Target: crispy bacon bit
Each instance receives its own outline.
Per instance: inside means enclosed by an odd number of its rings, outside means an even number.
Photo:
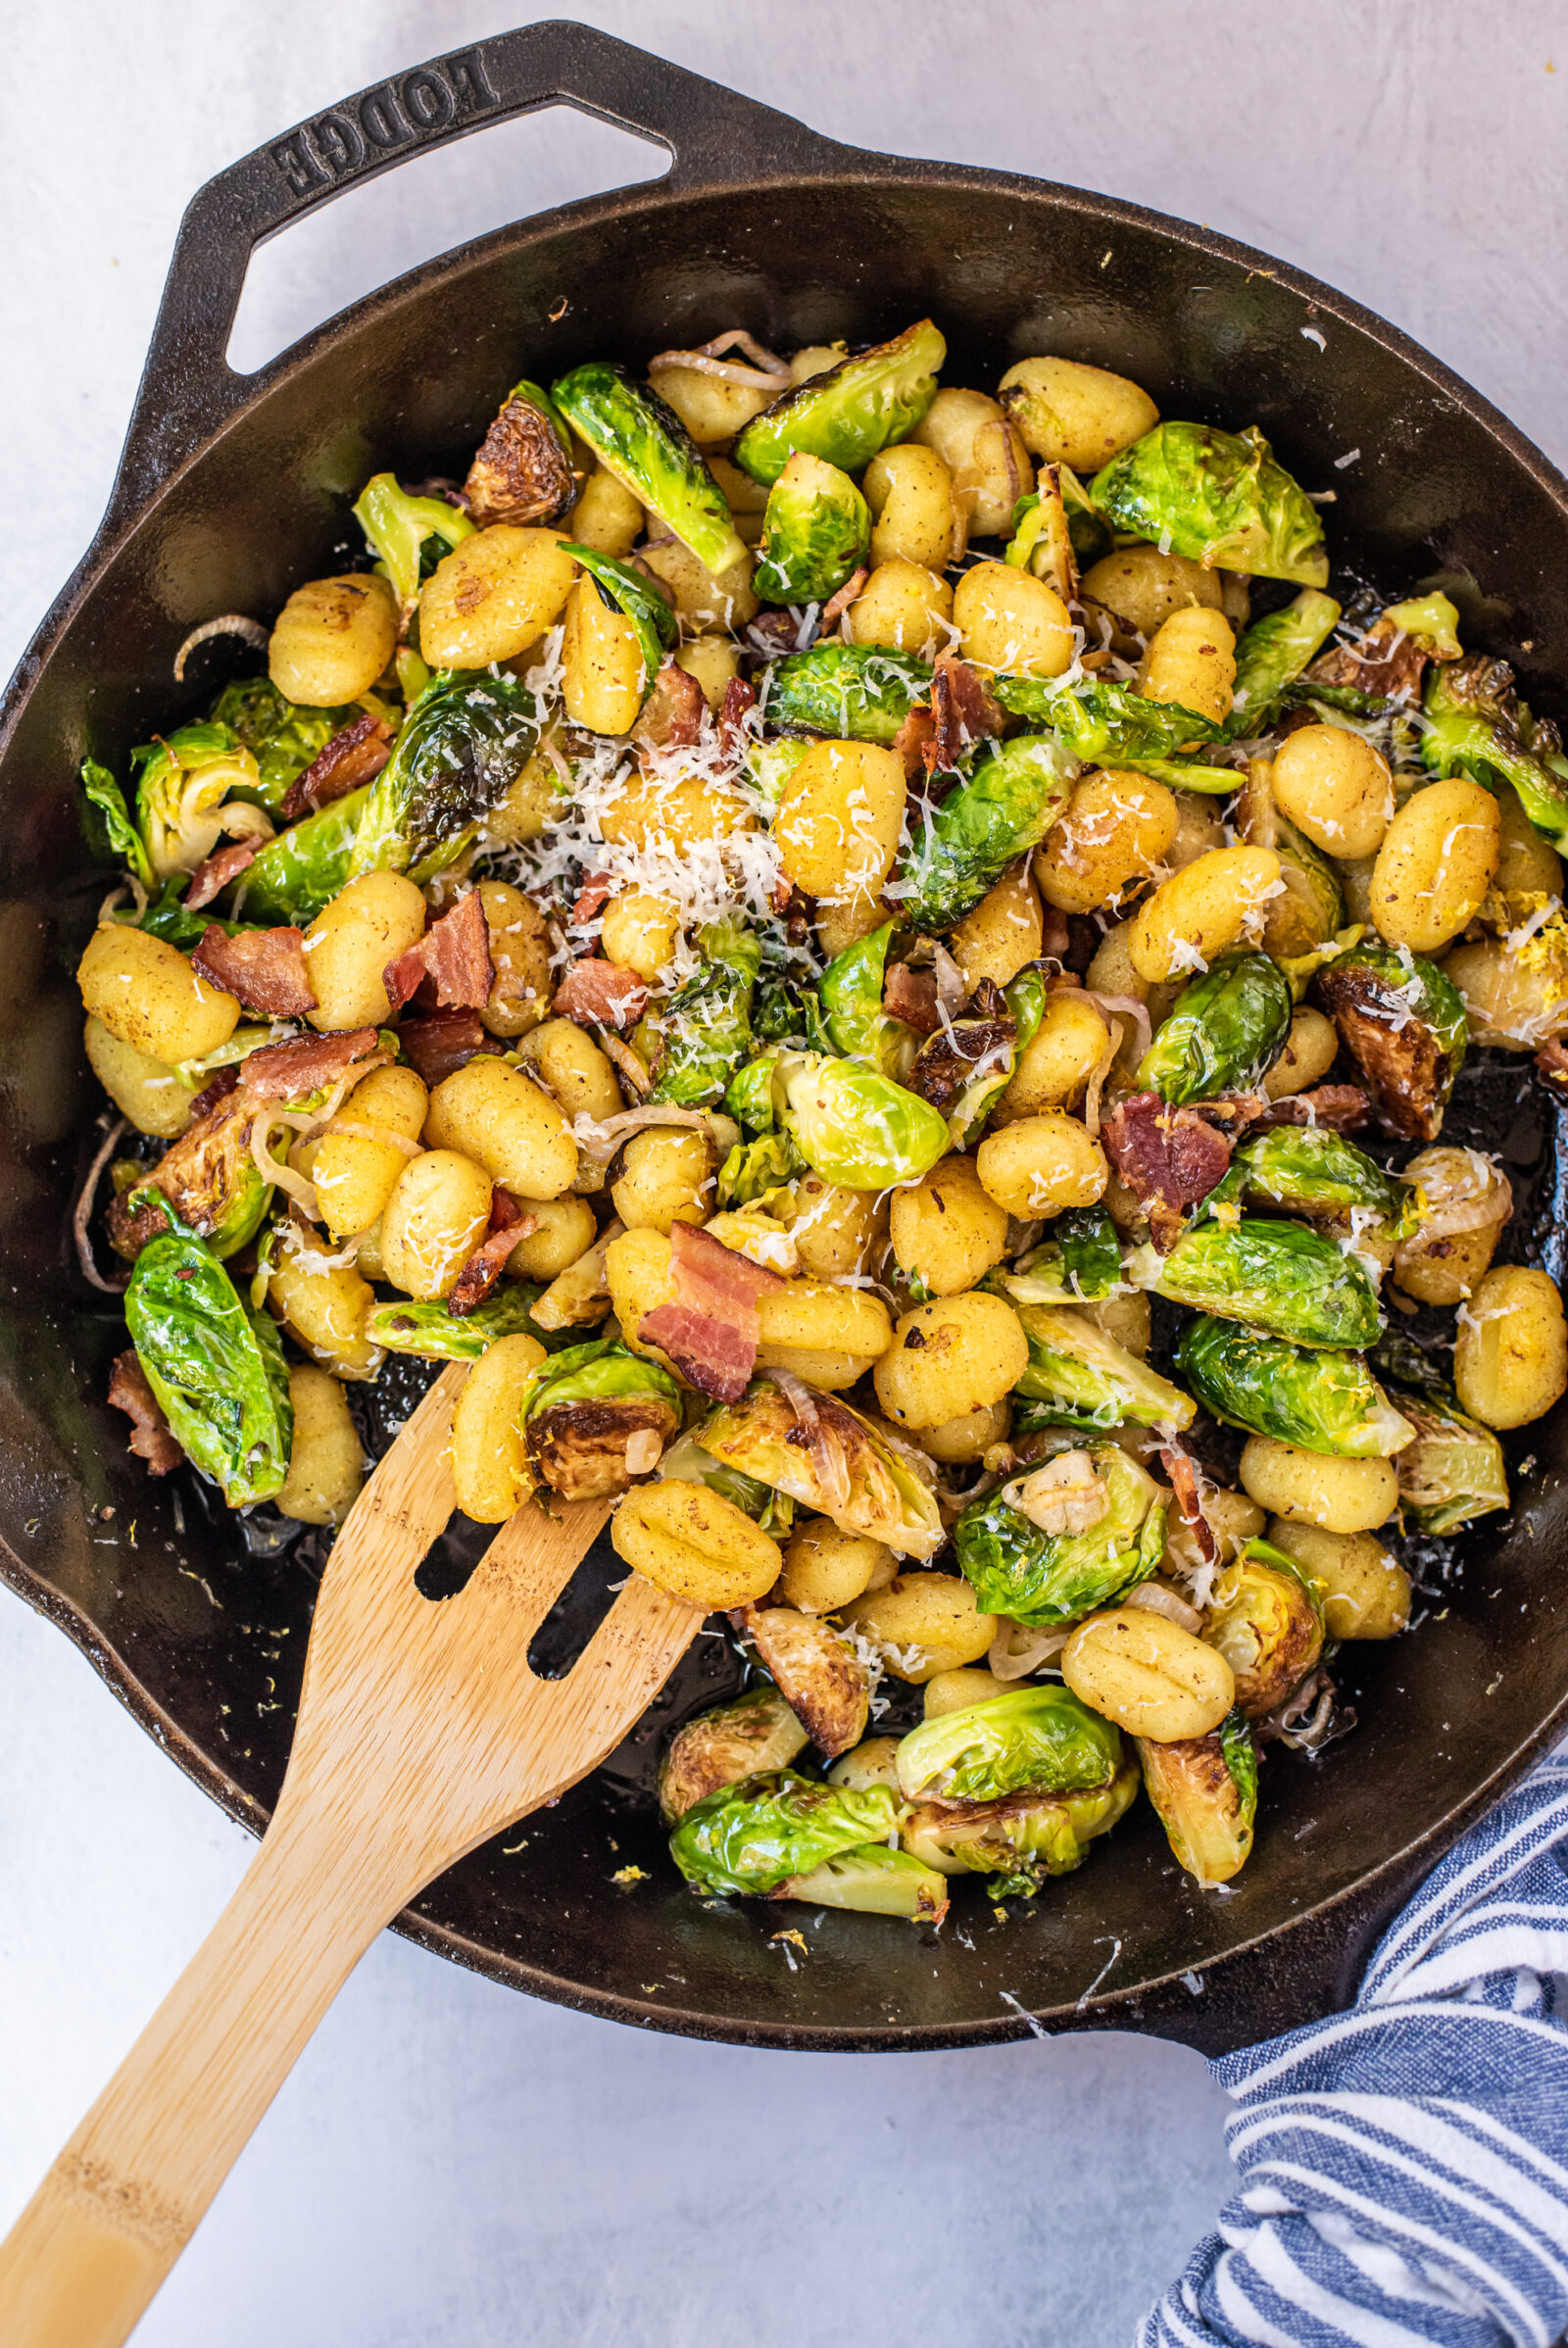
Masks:
[[[303,931],[293,926],[244,932],[230,938],[220,924],[209,925],[191,956],[194,968],[213,984],[235,996],[247,1008],[274,1018],[299,1018],[318,1005],[305,958]]]
[[[634,729],[635,738],[643,749],[692,747],[699,742],[706,704],[698,679],[668,658],[660,667],[651,693]]]
[[[290,784],[278,808],[281,819],[287,824],[348,795],[373,779],[387,763],[393,751],[393,729],[387,720],[368,711],[330,738],[314,761]]]
[[[497,1282],[514,1247],[537,1228],[537,1216],[525,1213],[509,1192],[498,1186],[493,1192],[489,1234],[464,1264],[447,1300],[451,1313],[465,1317],[486,1298]]]
[[[1000,1075],[1010,1063],[1008,1055],[1016,1041],[1017,1027],[1000,988],[991,979],[982,979],[950,1027],[941,1027],[924,1042],[904,1084],[945,1115],[951,1115],[966,1088],[984,1074]]]
[[[250,1052],[242,1064],[242,1088],[253,1100],[291,1099],[334,1085],[354,1064],[377,1051],[378,1034],[374,1026],[361,1029],[299,1037]]]
[[[1171,1107],[1151,1091],[1122,1101],[1102,1124],[1100,1139],[1118,1175],[1139,1198],[1150,1216],[1151,1234],[1160,1252],[1169,1252],[1179,1235],[1182,1210],[1205,1198],[1225,1175],[1231,1157],[1231,1142],[1193,1109]]]
[[[240,1081],[239,1065],[229,1064],[217,1070],[206,1087],[193,1098],[190,1106],[190,1127],[198,1124],[224,1099],[237,1088]]]
[[[1216,1565],[1219,1561],[1219,1545],[1202,1506],[1202,1480],[1196,1461],[1183,1444],[1173,1443],[1161,1448],[1160,1457],[1171,1483],[1178,1512],[1203,1564]]]
[[[477,1010],[459,1009],[435,1012],[401,1024],[398,1035],[403,1054],[428,1087],[433,1087],[480,1052],[503,1054],[505,1047],[483,1029]]]
[[[718,722],[718,736],[723,755],[731,763],[738,763],[744,755],[749,737],[746,719],[758,701],[755,689],[747,680],[735,675],[727,681]]]
[[[894,746],[902,759],[906,783],[919,782],[928,776],[935,762],[936,722],[929,705],[921,704],[912,708],[899,729]]]
[[[774,659],[802,649],[800,624],[787,610],[774,611],[768,610],[758,614],[746,627],[746,636],[757,651],[768,659]]]
[[[1416,639],[1382,616],[1371,629],[1352,645],[1335,644],[1306,671],[1305,683],[1352,689],[1378,698],[1412,699],[1418,689],[1429,656]]]
[[[1365,1090],[1354,1085],[1338,1084],[1323,1086],[1274,1101],[1261,1102],[1259,1113],[1250,1121],[1250,1131],[1266,1131],[1281,1126],[1317,1126],[1343,1133],[1360,1130],[1372,1121],[1372,1103]]]
[[[133,1423],[128,1448],[145,1461],[154,1475],[163,1476],[181,1463],[184,1453],[170,1430],[163,1409],[155,1397],[135,1349],[129,1348],[115,1358],[107,1396],[110,1406],[123,1411]]]
[[[569,965],[555,994],[553,1010],[581,1023],[592,1023],[623,1029],[637,1024],[648,1003],[648,988],[635,973],[597,957],[580,956]]]
[[[1568,1092],[1568,1052],[1561,1038],[1551,1038],[1535,1055],[1534,1066],[1542,1079],[1553,1092]]]
[[[672,1228],[670,1268],[675,1291],[673,1298],[643,1317],[637,1332],[640,1341],[662,1347],[687,1383],[720,1401],[733,1404],[742,1397],[755,1366],[760,1328],[759,1304],[763,1296],[784,1285],[778,1277],[691,1225],[677,1222]]]
[[[824,634],[835,625],[849,606],[857,599],[865,585],[869,574],[866,567],[858,567],[822,608],[819,624],[820,632]]]
[[[439,1009],[482,1008],[488,1001],[495,978],[482,901],[477,890],[471,890],[431,925],[421,940],[384,969],[383,981],[393,1012],[409,1002],[426,976],[433,980]]]
[[[554,520],[565,512],[575,496],[576,484],[568,457],[547,416],[533,403],[512,397],[494,419],[470,465],[459,503],[478,527],[499,523],[526,526]]]
[[[609,874],[595,872],[586,877],[572,907],[571,920],[574,925],[582,925],[594,919],[615,893],[615,883]]]
[[[185,909],[193,911],[203,909],[217,898],[225,887],[247,869],[265,844],[260,838],[248,838],[226,844],[203,861],[193,872],[183,900]]]
[[[982,681],[979,672],[956,655],[946,651],[938,655],[933,675],[931,705],[934,721],[934,737],[924,754],[930,771],[948,770],[956,766],[961,755],[980,740],[1001,735],[1006,717]]]
[[[887,969],[883,1006],[888,1015],[902,1020],[924,1038],[936,1034],[942,1025],[937,1003],[938,988],[935,970],[928,968],[916,969],[906,962],[896,962]]]

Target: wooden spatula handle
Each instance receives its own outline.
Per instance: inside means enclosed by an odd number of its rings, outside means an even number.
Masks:
[[[116,2348],[125,2340],[181,2251],[337,1990],[373,1937],[412,1893],[408,1863],[319,1817],[292,1816],[284,1808],[216,1926],[50,2172],[0,2251],[0,2336],[9,2348]]]

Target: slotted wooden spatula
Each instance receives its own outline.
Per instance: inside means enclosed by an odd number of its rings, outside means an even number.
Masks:
[[[331,1550],[315,1612],[290,1764],[274,1816],[252,1865],[212,1932],[54,2166],[0,2251],[0,2339],[7,2348],[115,2348],[131,2332],[338,1989],[375,1934],[423,1885],[487,1836],[573,1785],[612,1750],[656,1694],[697,1631],[702,1615],[633,1577],[566,1677],[541,1682],[527,1667],[529,1639],[606,1520],[608,1502],[568,1504],[554,1522],[529,1504],[501,1529],[460,1595],[431,1602],[415,1588],[414,1572],[457,1506],[450,1464],[451,1414],[466,1371],[454,1364],[433,1386],[357,1500]]]

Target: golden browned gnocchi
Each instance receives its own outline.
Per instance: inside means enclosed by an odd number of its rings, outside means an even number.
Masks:
[[[1522,1266],[1489,1270],[1461,1311],[1453,1360],[1454,1385],[1466,1409],[1487,1426],[1505,1430],[1529,1424],[1544,1415],[1568,1389],[1568,1339],[1560,1294],[1546,1272]]]
[[[1113,371],[1057,357],[1039,357],[1018,362],[1001,378],[1001,404],[1016,424],[1027,448],[1048,463],[1064,464],[1087,476],[1156,425],[1159,412],[1143,388]]]
[[[1393,819],[1379,849],[1371,882],[1371,913],[1380,933],[1392,944],[1426,955],[1441,950],[1458,935],[1480,909],[1495,872],[1500,850],[1496,800],[1489,790],[1461,778],[1433,783],[1414,794]]]
[[[397,639],[398,615],[386,582],[372,575],[356,574],[317,580],[295,591],[280,612],[268,649],[270,680],[287,702],[326,708],[354,703],[372,691],[390,661]]]
[[[1179,813],[1175,797],[1163,783],[1130,772],[1107,769],[1091,773],[1076,785],[1070,802],[1048,835],[1036,864],[1041,890],[1048,903],[1065,912],[1086,913],[1116,905],[1130,886],[1145,882],[1156,873],[1177,837]]]
[[[1028,1346],[1014,1310],[1004,1299],[977,1292],[915,1307],[893,1327],[890,1344],[877,1362],[874,1379],[879,1403],[895,1423],[915,1428],[938,1426],[999,1402],[1015,1386],[1028,1362]]]

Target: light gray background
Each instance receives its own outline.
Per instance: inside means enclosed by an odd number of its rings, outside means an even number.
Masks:
[[[939,2336],[947,2348],[1032,2341],[1114,2348],[1215,2213],[1231,2177],[1220,2138],[1225,2102],[1194,2054],[1132,2037],[1087,2036],[957,2056],[801,2058],[663,2040],[532,2004],[384,1935],[353,1978],[137,2337],[156,2348],[687,2348],[738,2330],[754,2348]],[[1568,460],[1568,316],[1559,255],[1568,171],[1568,0],[1321,0],[1310,10],[1155,0],[950,6],[808,0],[697,8],[650,0],[578,13],[858,144],[984,163],[1088,184],[1220,227],[1316,272],[1400,322],[1488,393],[1561,464]],[[512,21],[482,0],[59,0],[7,10],[0,186],[9,294],[0,370],[7,525],[0,533],[0,667],[8,668],[86,542],[104,502],[180,211],[199,182],[243,151],[359,86]],[[252,1846],[141,1736],[64,1639],[0,1592],[0,2226],[4,2226],[235,1885]],[[661,167],[638,143],[564,113],[483,133],[347,199],[268,248],[252,271],[233,355],[251,367],[373,284],[495,223]]]

